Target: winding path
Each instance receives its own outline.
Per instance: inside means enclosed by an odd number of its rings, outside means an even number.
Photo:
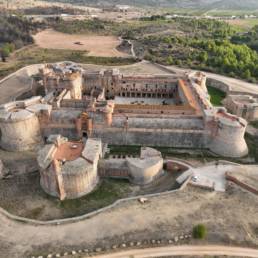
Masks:
[[[172,256],[178,256],[207,255],[224,255],[238,257],[258,257],[258,250],[256,249],[236,247],[222,246],[211,245],[203,246],[191,246],[184,245],[180,246],[171,246],[154,248],[142,249],[137,249],[120,252],[109,254],[101,255],[93,257],[94,258],[144,258]]]

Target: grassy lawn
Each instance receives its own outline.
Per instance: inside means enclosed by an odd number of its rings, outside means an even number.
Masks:
[[[153,148],[161,152],[163,157],[172,157],[170,156],[181,158],[193,157],[194,156],[195,158],[202,157],[205,155],[209,156],[209,153],[204,149],[193,149],[189,148],[187,149],[171,147],[170,147],[169,147],[147,146]],[[122,146],[116,145],[109,145],[110,153],[110,155],[117,155],[122,157],[128,155],[139,157],[140,156],[141,146],[131,145],[120,145]],[[195,152],[195,154],[192,153]]]
[[[208,87],[208,91],[210,95],[211,99],[211,103],[215,106],[221,106],[222,104],[222,100],[226,97],[226,93],[225,93],[222,91],[213,87],[209,86]]]
[[[110,153],[112,155],[138,155],[140,154],[141,146],[128,146],[130,145],[125,146],[109,145]]]

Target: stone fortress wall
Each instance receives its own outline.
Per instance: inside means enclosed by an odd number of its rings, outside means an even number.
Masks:
[[[249,95],[228,95],[226,99],[223,102],[224,106],[232,113],[237,115],[238,116],[242,117],[248,121],[254,121],[258,120],[258,96],[254,97]]]
[[[103,150],[101,140],[92,138],[89,139],[84,142],[73,142],[59,135],[51,135],[48,139],[46,145],[39,151],[37,160],[40,168],[40,184],[44,191],[50,195],[60,198],[61,200],[78,198],[87,194],[94,190],[99,181],[100,177],[125,178],[129,180],[134,184],[145,185],[150,183],[163,174],[163,161],[161,153],[151,148],[142,148],[140,158],[128,158],[124,160],[118,159],[102,159]]]
[[[198,74],[194,73],[190,77],[192,82],[191,86],[196,88],[197,97],[200,104],[201,102],[202,112],[204,113],[205,129],[206,133],[209,132],[206,136],[206,143],[209,149],[214,152],[222,156],[235,157],[239,157],[244,156],[248,154],[248,148],[244,138],[245,131],[247,126],[247,122],[243,118],[233,115],[229,114],[225,108],[221,107],[217,108],[213,107],[210,101],[210,97],[205,84],[207,78],[203,77],[203,82],[200,83]],[[196,86],[201,84],[201,87]]]
[[[50,105],[42,103],[42,97],[34,97],[24,101],[18,101],[5,104],[0,107],[0,146],[4,149],[10,151],[22,151],[34,148],[42,142],[41,127],[41,121],[45,119],[45,117],[49,117],[52,108]]]
[[[116,178],[120,178],[127,179],[134,184],[145,185],[150,183],[163,174],[163,160],[162,156],[160,152],[154,149],[146,147],[141,147],[141,153],[139,158],[132,158],[127,157],[123,159],[116,159],[114,158],[101,160],[99,163],[99,174],[101,177]]]
[[[217,108],[212,106],[206,85],[206,75],[196,72],[179,77],[175,75],[149,75],[125,76],[115,69],[92,72],[85,71],[78,65],[68,62],[58,64],[48,65],[39,69],[37,85],[46,93],[43,97],[33,97],[29,99],[5,104],[0,107],[0,146],[4,149],[11,151],[21,151],[39,148],[38,162],[40,169],[41,179],[40,183],[45,192],[62,200],[81,197],[95,189],[101,177],[125,178],[136,184],[143,185],[150,183],[163,174],[163,160],[159,151],[146,147],[142,147],[140,158],[112,159],[102,159],[102,144],[121,145],[132,145],[203,149],[208,150],[220,156],[235,157],[241,157],[247,155],[248,151],[244,136],[247,123],[244,119],[228,113],[225,108]]]
[[[201,73],[194,73],[179,77],[175,75],[149,75],[125,76],[116,69],[108,70],[102,70],[98,72],[87,72],[75,64],[66,62],[61,64],[47,65],[39,71],[40,82],[46,94],[40,101],[46,105],[51,106],[50,114],[39,120],[41,138],[45,141],[50,134],[60,134],[72,140],[80,140],[82,136],[100,138],[104,144],[125,145],[135,145],[209,149],[219,155],[233,157],[238,157],[246,155],[248,151],[244,138],[246,123],[243,119],[228,114],[225,109],[216,108],[211,105],[206,86],[206,77]],[[234,150],[230,150],[227,146],[234,146]],[[2,127],[7,126],[7,122],[3,122]]]
[[[209,78],[207,81],[209,85],[211,85],[216,88],[226,93],[226,97],[223,101],[223,104],[229,112],[245,119],[248,121],[257,121],[258,119],[258,94],[253,93],[249,92],[244,94],[241,92],[237,91],[233,91],[229,85],[225,83],[220,80],[220,81],[213,78]]]

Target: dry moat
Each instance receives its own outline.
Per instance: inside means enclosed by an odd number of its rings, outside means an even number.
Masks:
[[[22,175],[0,181],[0,206],[13,214],[28,218],[40,220],[50,220],[64,218],[68,218],[82,215],[91,212],[109,205],[122,198],[131,197],[143,194],[148,194],[161,192],[169,190],[176,189],[178,186],[175,180],[179,173],[171,174],[167,173],[160,178],[155,184],[151,184],[147,186],[138,186],[131,184],[128,180],[116,179],[103,179],[95,190],[91,193],[81,198],[73,200],[67,200],[61,201],[58,199],[50,196],[43,191],[40,186],[40,176],[38,172],[35,172],[30,174]]]

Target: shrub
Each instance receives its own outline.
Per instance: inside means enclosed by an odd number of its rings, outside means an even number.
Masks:
[[[203,239],[205,238],[207,234],[207,230],[205,225],[201,224],[197,224],[199,225],[194,226],[193,231],[193,237],[196,239]]]

